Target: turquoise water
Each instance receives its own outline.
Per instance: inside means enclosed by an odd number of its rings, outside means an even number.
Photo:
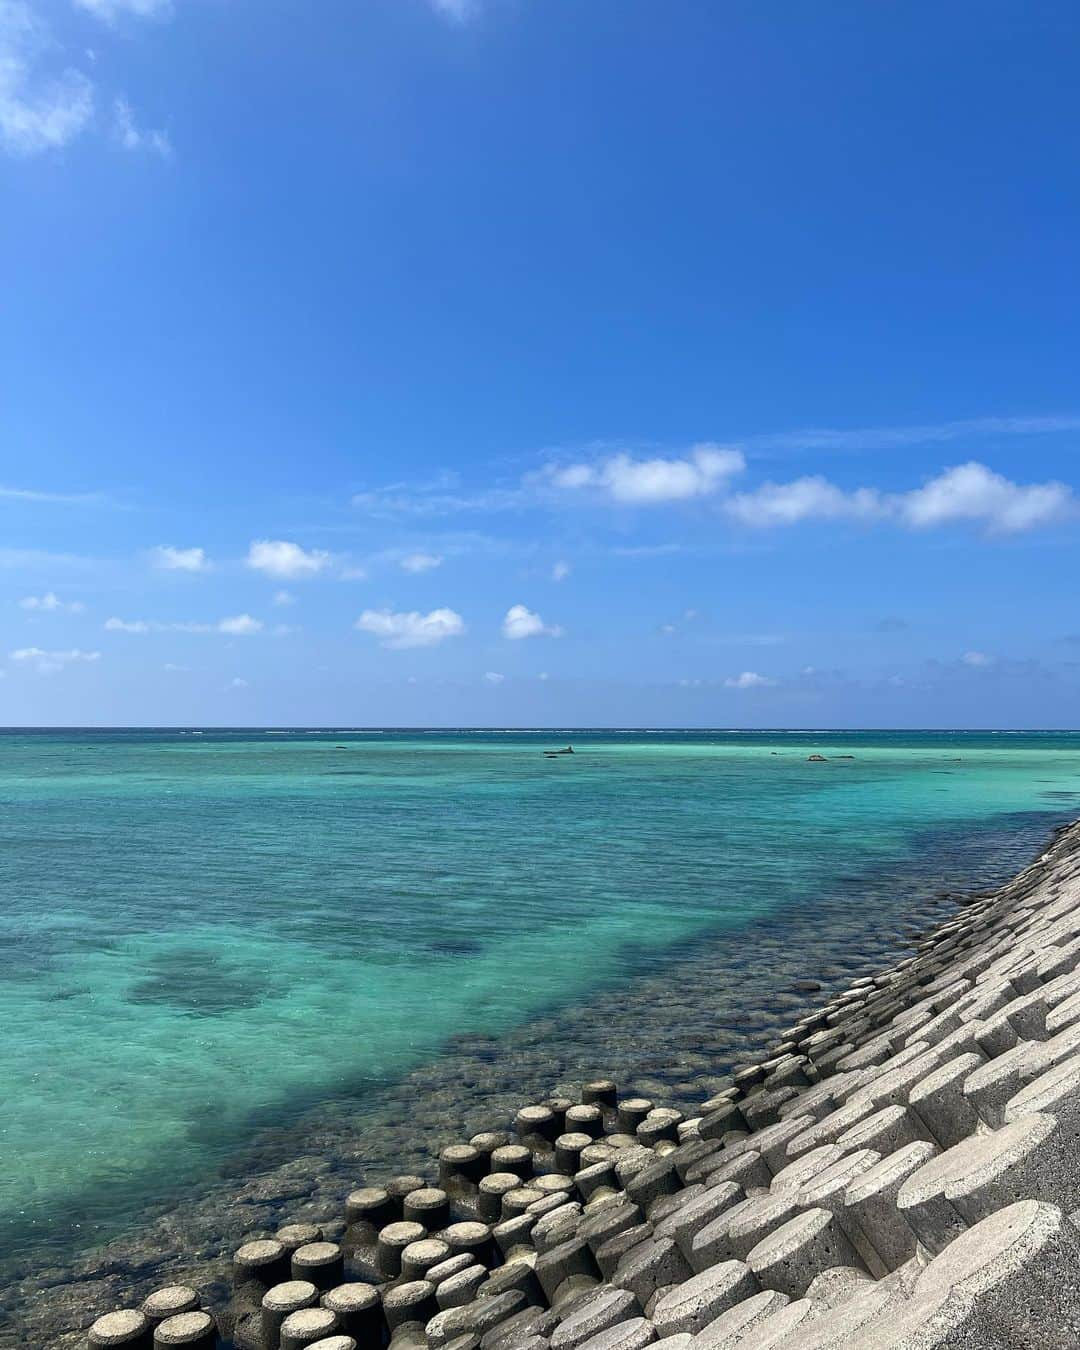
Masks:
[[[182,1179],[209,1176],[253,1125],[286,1120],[315,1103],[360,1095],[434,1056],[452,1034],[505,1032],[538,1013],[644,973],[695,936],[718,941],[770,911],[859,893],[851,878],[935,867],[925,842],[932,831],[988,831],[1019,820],[1032,855],[1051,826],[1080,814],[1080,734],[341,732],[0,732],[0,1084],[0,1246],[32,1230],[40,1242],[72,1240],[64,1220],[76,1207],[89,1234],[137,1218],[139,1205]],[[548,762],[539,751],[570,739],[577,754]]]

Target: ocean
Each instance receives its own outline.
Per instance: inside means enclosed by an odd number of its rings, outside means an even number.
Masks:
[[[739,971],[750,979],[743,1002],[766,1002],[775,958],[788,973],[812,964],[832,933],[832,973],[844,973],[843,945],[863,941],[867,960],[894,947],[905,916],[941,890],[995,884],[1038,854],[1053,828],[1080,815],[1080,733],[202,730],[0,731],[0,1143],[0,1258],[60,1267],[93,1242],[130,1230],[170,1197],[243,1172],[241,1160],[287,1149],[295,1122],[363,1117],[405,1080],[416,1082],[471,1039],[525,1048],[535,1071],[556,1063],[577,1008],[623,1015],[685,985],[687,962],[722,987],[707,1038],[672,996],[671,1041],[691,1066],[719,1046],[740,1015]],[[622,1040],[617,1058],[662,1087],[669,1053]],[[541,751],[571,742],[576,754],[548,760]]]

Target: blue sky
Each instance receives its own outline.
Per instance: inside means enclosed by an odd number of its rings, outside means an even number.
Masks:
[[[672,0],[398,0],[257,6],[237,0],[0,0],[0,724],[1080,725],[1080,523],[1075,72],[1080,12],[1068,3],[694,3]]]

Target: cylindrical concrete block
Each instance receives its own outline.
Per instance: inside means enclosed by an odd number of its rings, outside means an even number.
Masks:
[[[560,1135],[555,1142],[555,1164],[560,1173],[571,1176],[580,1169],[580,1157],[583,1150],[590,1144],[592,1136],[582,1132],[569,1132]]]
[[[283,1322],[280,1333],[280,1350],[304,1350],[312,1344],[338,1332],[340,1328],[336,1313],[324,1306],[317,1306],[293,1312]]]
[[[429,1185],[428,1181],[416,1174],[401,1174],[392,1178],[386,1183],[385,1188],[394,1205],[394,1218],[400,1220],[403,1215],[403,1205],[404,1197],[414,1190],[422,1189]]]
[[[529,1189],[540,1191],[543,1197],[548,1198],[558,1195],[565,1196],[573,1195],[574,1190],[574,1183],[571,1175],[560,1173],[553,1173],[535,1177],[529,1182]]]
[[[550,1107],[543,1105],[530,1105],[522,1108],[517,1112],[514,1123],[515,1132],[522,1139],[539,1139],[551,1144],[559,1131],[555,1114]]]
[[[355,1282],[340,1285],[324,1294],[320,1304],[336,1314],[343,1331],[357,1339],[362,1346],[378,1342],[383,1322],[380,1297],[377,1290],[370,1284]]]
[[[435,1297],[436,1287],[428,1280],[416,1280],[397,1285],[385,1293],[383,1301],[384,1316],[391,1333],[398,1327],[410,1322],[427,1323],[439,1310]]]
[[[575,1104],[573,1100],[567,1097],[555,1096],[545,1100],[544,1104],[551,1109],[558,1123],[557,1133],[565,1132],[565,1120],[566,1112]]]
[[[639,1097],[634,1097],[623,1100],[618,1106],[616,1120],[618,1131],[634,1136],[640,1124],[654,1108],[655,1104],[651,1100]]]
[[[486,1157],[490,1157],[494,1150],[510,1142],[510,1138],[508,1134],[502,1131],[483,1131],[470,1137],[468,1142]]]
[[[502,1207],[504,1196],[521,1188],[521,1179],[513,1173],[500,1171],[491,1173],[480,1181],[477,1198],[477,1211],[481,1222],[493,1225],[501,1221],[503,1216]]]
[[[428,1271],[442,1263],[452,1254],[448,1244],[441,1239],[435,1238],[428,1238],[410,1244],[403,1251],[401,1257],[401,1278],[406,1281],[414,1281],[427,1278]]]
[[[322,1241],[323,1236],[322,1229],[316,1225],[304,1223],[287,1224],[280,1228],[275,1235],[277,1239],[291,1256],[292,1252],[302,1246]]]
[[[915,1255],[917,1242],[915,1233],[897,1207],[897,1195],[904,1182],[938,1151],[930,1142],[915,1142],[885,1157],[874,1167],[854,1178],[845,1191],[844,1204],[876,1253],[884,1269],[889,1272],[897,1270]]]
[[[488,1170],[488,1157],[471,1144],[454,1144],[443,1148],[439,1155],[439,1184],[445,1189],[472,1188]]]
[[[404,1221],[422,1224],[430,1232],[434,1232],[446,1226],[451,1216],[450,1198],[442,1188],[425,1187],[413,1191],[404,1197],[403,1204]]]
[[[603,1113],[598,1106],[589,1104],[575,1105],[567,1110],[565,1118],[565,1133],[584,1133],[595,1139],[600,1137],[604,1132],[604,1124]]]
[[[599,1106],[605,1110],[614,1110],[617,1105],[617,1086],[614,1080],[608,1079],[597,1079],[585,1084],[582,1090],[581,1099],[583,1104],[591,1104]]]
[[[313,1306],[318,1302],[319,1292],[314,1284],[309,1281],[287,1281],[272,1287],[264,1296],[261,1305],[261,1322],[263,1350],[278,1350],[281,1325],[291,1313]]]
[[[580,1170],[602,1162],[613,1161],[618,1157],[620,1150],[617,1146],[613,1146],[606,1138],[588,1145],[582,1152],[579,1160]]]
[[[614,1163],[609,1158],[584,1167],[575,1174],[574,1183],[580,1195],[587,1201],[601,1193],[614,1194],[619,1188]],[[581,1159],[584,1161],[584,1152]]]
[[[486,1267],[480,1264],[474,1264],[438,1284],[435,1292],[436,1302],[441,1310],[464,1306],[474,1300],[477,1290],[490,1275]]]
[[[863,1264],[831,1213],[822,1209],[809,1209],[797,1215],[765,1237],[748,1254],[745,1261],[763,1289],[773,1289],[793,1299],[801,1298],[812,1281],[824,1270],[837,1266],[850,1266],[860,1270]]]
[[[456,1255],[465,1252],[470,1253],[478,1263],[487,1264],[494,1252],[494,1244],[491,1227],[485,1223],[466,1221],[451,1225],[445,1229],[441,1235],[450,1248],[452,1254]]]
[[[649,1150],[665,1139],[669,1139],[673,1143],[679,1143],[679,1126],[683,1119],[682,1111],[676,1111],[669,1107],[655,1107],[637,1127],[637,1137]]]
[[[352,1336],[341,1334],[325,1338],[311,1344],[307,1350],[358,1350],[358,1343]]]
[[[88,1345],[91,1350],[114,1350],[149,1350],[152,1343],[152,1323],[141,1310],[127,1309],[104,1314],[94,1322],[88,1334]]]
[[[265,1239],[244,1243],[234,1254],[232,1268],[233,1284],[238,1293],[248,1288],[257,1303],[269,1288],[288,1279],[290,1275],[290,1254],[277,1239]]]
[[[533,1175],[533,1156],[528,1148],[520,1144],[505,1144],[493,1150],[490,1156],[490,1171],[500,1173],[513,1173],[525,1181]]]
[[[527,1261],[518,1260],[505,1265],[494,1271],[478,1290],[478,1298],[494,1297],[507,1292],[518,1291],[523,1295],[530,1306],[545,1307],[546,1300],[532,1264]]]
[[[467,1253],[461,1253],[454,1256],[450,1256],[436,1266],[430,1268],[424,1277],[436,1286],[474,1264],[471,1256]]]
[[[419,1241],[427,1237],[427,1230],[419,1223],[401,1221],[385,1226],[378,1235],[376,1260],[380,1271],[390,1278],[397,1277],[401,1271],[401,1254],[410,1243]]]
[[[153,1338],[154,1350],[216,1350],[218,1343],[217,1327],[211,1315],[203,1311],[191,1311],[164,1320],[155,1327]]]
[[[321,1291],[328,1290],[341,1282],[344,1274],[344,1255],[339,1244],[328,1242],[314,1242],[296,1249],[291,1257],[291,1274],[293,1280],[310,1281]]]
[[[154,1326],[170,1317],[199,1310],[201,1298],[193,1288],[181,1285],[170,1285],[155,1291],[142,1303],[142,1310]]]
[[[519,1217],[525,1213],[531,1205],[544,1197],[544,1191],[530,1185],[529,1187],[519,1187],[508,1192],[502,1197],[502,1206],[501,1213],[503,1221]]]
[[[362,1187],[352,1192],[347,1196],[345,1204],[346,1221],[350,1224],[368,1224],[375,1231],[400,1217],[397,1204],[384,1187]]]

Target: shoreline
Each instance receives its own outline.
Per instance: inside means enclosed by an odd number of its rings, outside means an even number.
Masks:
[[[752,965],[728,952],[728,969],[719,973],[712,947],[651,980],[605,994],[602,1015],[586,1007],[563,1010],[499,1038],[460,1038],[434,1066],[428,1063],[382,1094],[377,1125],[365,1129],[356,1118],[369,1115],[367,1102],[350,1118],[327,1122],[325,1111],[314,1109],[300,1149],[294,1131],[277,1140],[267,1131],[259,1153],[236,1159],[236,1182],[224,1181],[210,1195],[171,1204],[142,1231],[115,1239],[64,1268],[32,1271],[10,1280],[3,1301],[12,1311],[7,1326],[0,1326],[0,1344],[83,1344],[73,1331],[127,1296],[182,1278],[198,1285],[207,1306],[220,1310],[227,1302],[226,1255],[248,1232],[269,1231],[284,1218],[332,1224],[349,1189],[392,1168],[424,1173],[440,1143],[510,1122],[518,1106],[602,1071],[616,1073],[627,1088],[690,1113],[719,1087],[733,1060],[752,1056],[797,1015],[869,970],[898,959],[911,935],[902,930],[964,908],[935,894],[890,916],[890,927],[870,934],[862,923],[821,934],[820,915],[775,914],[737,935],[755,949]],[[713,1002],[702,1017],[701,1003],[710,990]],[[563,1052],[553,1059],[548,1045],[559,1044]],[[715,996],[723,985],[728,1002]],[[292,1148],[292,1161],[279,1159]]]

